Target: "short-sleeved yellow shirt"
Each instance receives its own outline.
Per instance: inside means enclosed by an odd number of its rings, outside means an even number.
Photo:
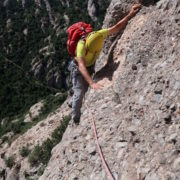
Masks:
[[[86,46],[85,41],[81,39],[81,41],[80,39],[77,45],[76,52],[76,58],[74,59],[78,60],[78,58],[83,57],[85,60],[86,67],[90,67],[90,66],[94,65],[94,64],[100,53],[101,52],[91,53],[91,52],[87,50]],[[104,39],[108,36],[109,30],[107,29],[103,29],[96,32],[100,33],[102,35]]]

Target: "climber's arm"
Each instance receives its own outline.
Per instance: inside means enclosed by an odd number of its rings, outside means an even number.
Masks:
[[[77,61],[78,63],[79,70],[85,79],[88,83],[92,89],[102,89],[103,86],[101,84],[97,83],[94,82],[89,74],[85,65],[85,61],[84,58],[81,57],[77,59],[79,60]]]
[[[109,35],[113,35],[112,34],[120,32],[127,24],[128,21],[133,17],[134,17],[135,14],[140,10],[141,6],[141,4],[136,4],[132,6],[131,10],[127,16],[126,16],[115,25],[109,28]]]

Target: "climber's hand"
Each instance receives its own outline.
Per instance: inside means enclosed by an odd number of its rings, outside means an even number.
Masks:
[[[129,14],[133,17],[141,8],[142,5],[138,3],[136,4],[134,4],[131,9]]]
[[[98,90],[103,88],[103,85],[99,83],[94,83],[94,81],[91,85],[90,83],[90,87],[93,89]]]

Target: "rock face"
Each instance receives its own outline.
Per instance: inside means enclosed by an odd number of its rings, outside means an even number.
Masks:
[[[28,157],[22,157],[20,154],[20,149],[21,151],[23,147],[28,147],[31,151],[36,145],[40,145],[44,142],[49,138],[51,138],[51,136],[54,130],[60,125],[63,120],[63,117],[68,115],[70,114],[70,110],[68,107],[67,103],[69,100],[67,99],[63,105],[54,112],[51,114],[49,114],[47,118],[42,121],[41,121],[34,126],[25,133],[14,140],[10,146],[7,142],[0,144],[0,179],[15,180],[19,179],[22,180],[26,179],[25,177],[25,173],[33,174],[32,176],[37,174],[37,170],[38,168],[31,167],[28,161]],[[12,157],[10,156],[14,156],[14,159],[15,165],[10,169],[6,166],[5,162],[5,158]],[[39,103],[34,105],[30,110],[33,116],[37,115],[38,111],[37,113],[38,108],[42,107],[42,102]],[[32,172],[35,171],[36,173]]]
[[[153,2],[158,4],[145,6],[129,23],[122,34],[117,37],[112,38],[110,49],[106,47],[108,51],[103,53],[106,55],[104,63],[100,57],[98,65],[99,72],[94,78],[104,84],[104,89],[100,91],[89,90],[86,97],[86,101],[89,105],[95,119],[98,133],[99,141],[106,160],[115,179],[130,180],[137,180],[180,179],[180,161],[179,157],[180,147],[180,69],[180,63],[179,59],[180,55],[180,4],[178,0],[161,0]],[[82,109],[82,115],[80,125],[76,127],[72,122],[68,127],[60,144],[53,149],[51,158],[40,180],[51,179],[108,179],[98,154],[90,121],[88,109],[84,106]],[[122,1],[113,0],[108,10],[107,14],[114,14],[113,17],[123,16],[127,11],[133,1]],[[107,16],[104,22],[109,22],[109,24],[114,24],[114,18],[111,22],[111,17]]]
[[[96,8],[93,0],[89,0],[88,3],[88,12],[91,18],[95,21],[97,20],[96,13]]]
[[[103,28],[107,28],[114,25],[128,13],[132,5],[133,3],[134,5],[134,0],[121,0],[121,2],[117,1],[111,1],[111,3],[108,9],[104,20],[103,27]],[[98,61],[95,68],[96,68],[96,71],[99,71],[106,63],[107,65],[107,60],[110,59],[109,57],[115,46],[117,41],[120,37],[122,34],[122,32],[120,32],[119,35],[112,36],[108,37],[106,41],[105,42],[102,53],[101,53]],[[154,0],[149,0],[148,2],[148,4],[146,0],[142,0],[140,1],[142,5],[150,5],[154,3]]]
[[[45,4],[46,4],[46,8],[48,12],[50,21],[53,26],[55,26],[56,25],[52,15],[51,8],[50,4],[48,0],[44,0]]]
[[[31,122],[33,119],[34,118],[38,117],[40,113],[42,108],[44,105],[43,101],[41,101],[37,103],[30,108],[28,113],[27,113],[25,117],[24,122]]]

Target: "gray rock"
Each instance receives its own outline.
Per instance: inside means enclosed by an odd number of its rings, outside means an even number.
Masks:
[[[0,179],[3,179],[1,180],[5,179],[6,175],[6,170],[4,166],[4,168],[0,167]]]
[[[161,83],[157,84],[157,85],[154,90],[154,93],[157,94],[162,94],[163,89],[163,85],[164,84]]]
[[[117,149],[126,147],[128,144],[128,142],[117,142],[115,145],[116,150]]]
[[[166,159],[163,155],[161,156],[160,157],[159,163],[162,165],[166,164]]]
[[[166,144],[165,143],[165,138],[163,134],[159,134],[158,137],[159,143],[162,145]]]
[[[160,94],[156,94],[155,96],[154,94],[154,100],[158,103],[162,102],[163,98],[164,97]]]
[[[97,17],[96,8],[93,0],[89,0],[88,3],[88,13],[92,19],[93,21],[97,21],[97,18],[96,15]]]
[[[58,69],[54,68],[56,69],[51,69],[48,73],[46,77],[47,82],[48,86],[54,87],[59,89],[62,88],[63,83],[63,79],[61,75],[58,71]]]
[[[130,126],[128,129],[129,132],[134,136],[136,134],[137,128],[136,126]]]
[[[96,153],[96,146],[89,146],[88,145],[87,150],[90,155],[95,155]]]
[[[3,5],[3,6],[7,7],[5,6],[8,6],[9,2],[9,0],[4,0]]]
[[[145,180],[159,180],[159,179],[156,173],[152,173],[148,174],[145,178]]]
[[[18,180],[19,178],[19,172],[21,164],[20,166],[20,164],[16,164],[13,168],[7,175],[6,180]]]
[[[173,168],[178,171],[180,168],[180,158],[179,158],[175,159],[175,160],[173,164]]]
[[[180,90],[180,82],[177,81],[175,84],[174,89],[176,90]]]
[[[39,61],[37,62],[33,65],[31,70],[36,78],[37,78],[41,79],[44,72],[44,68],[41,62],[42,61]]]
[[[177,135],[177,133],[175,133],[171,134],[167,139],[167,142],[172,142],[176,141]]]
[[[175,174],[175,180],[179,180],[180,178],[180,173],[176,173],[178,174]]]
[[[180,10],[180,4],[178,0],[174,0],[173,2],[170,0],[162,0],[157,3],[157,8],[160,8],[164,10],[172,9],[174,13],[178,13]]]

